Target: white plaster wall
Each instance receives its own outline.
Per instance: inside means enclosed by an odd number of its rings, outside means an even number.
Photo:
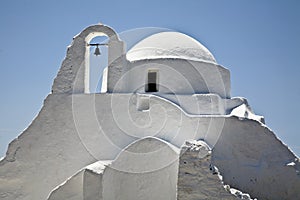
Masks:
[[[111,163],[111,161],[99,161],[87,166],[80,170],[70,177],[67,180],[60,184],[51,191],[47,199],[48,200],[60,200],[64,199],[81,200],[102,200],[102,178],[105,167]]]
[[[181,148],[179,162],[177,197],[178,200],[206,199],[213,200],[236,200],[237,198],[225,190],[224,186],[222,182],[219,178],[219,174],[214,171],[215,167],[211,163],[211,153],[210,149],[206,143],[202,141],[187,141]]]
[[[95,173],[93,171],[89,170],[85,170],[83,187],[83,200],[103,200],[102,195],[103,189],[102,180],[102,176],[104,175]]]
[[[150,69],[158,70],[159,93],[176,94],[183,94],[214,93],[223,98],[230,98],[230,75],[228,70],[218,65],[201,61],[193,61],[181,59],[163,58],[157,58],[159,59],[141,60],[131,63],[129,62],[125,68],[123,76],[116,85],[115,92],[119,92],[130,93],[134,92],[145,93],[145,86],[147,79],[148,70]]]
[[[112,164],[112,165],[105,169],[103,179],[103,198],[106,200],[151,200],[155,199],[160,200],[176,200],[176,189],[178,169],[178,162],[179,150],[175,147],[161,140],[154,138],[146,138],[137,141],[125,149],[120,154]]]
[[[218,141],[213,150],[213,162],[219,169],[224,179],[225,183],[250,194],[253,198],[278,200],[287,199],[300,199],[300,179],[299,168],[300,164],[298,159],[295,156],[275,135],[272,131],[261,123],[250,119],[240,119],[237,117],[230,117],[226,119],[222,133]],[[287,165],[292,162],[296,165]]]
[[[81,171],[77,173],[62,184],[53,190],[47,199],[48,200],[60,200],[64,199],[77,200],[83,200],[83,189],[82,185],[84,176],[84,170]]]
[[[160,96],[167,99],[180,106],[186,113],[194,115],[224,115],[226,114],[224,101],[221,99],[219,95],[215,94],[203,94],[183,95],[161,94],[156,94],[154,95]]]
[[[46,197],[53,188],[65,180],[77,171],[84,166],[89,164],[95,160],[86,150],[79,139],[74,126],[71,105],[71,96],[65,95],[49,95],[46,100],[42,109],[36,118],[28,128],[16,139],[10,144],[5,159],[0,162],[0,186],[0,194],[3,199],[46,199]]]
[[[213,135],[217,135],[221,133],[222,127],[214,125],[214,129],[209,125],[213,122],[212,118],[217,116],[203,116],[200,118],[192,115],[188,115],[179,107],[167,100],[156,96],[149,96],[149,110],[141,110],[138,104],[138,94],[114,94],[109,97],[111,97],[111,111],[106,112],[105,119],[99,115],[99,121],[104,121],[108,123],[103,123],[102,128],[110,131],[115,134],[119,133],[117,137],[110,139],[117,146],[122,145],[122,141],[124,142],[124,137],[136,138],[136,139],[148,136],[153,136],[161,138],[179,147],[182,145],[187,138],[205,138],[213,132],[217,132]],[[113,119],[114,124],[110,125],[109,118]],[[123,138],[122,140],[118,140],[119,138]],[[223,119],[219,120],[222,122]]]
[[[86,167],[85,172],[84,170],[83,187],[83,200],[103,200],[103,176],[104,170],[107,166],[111,164],[112,161],[99,161],[97,162],[92,164]]]
[[[85,166],[90,164],[98,160],[109,160],[114,159],[123,148],[137,139],[147,136],[156,136],[167,140],[178,146],[182,144],[186,138],[197,138],[203,136],[210,118],[206,118],[201,122],[196,118],[190,119],[186,116],[175,106],[158,98],[150,100],[151,110],[144,112],[138,111],[135,104],[127,104],[134,101],[134,95],[128,94],[119,95],[115,94],[98,94],[94,95],[82,94],[73,95],[61,94],[51,94],[47,98],[41,111],[37,117],[27,129],[15,140],[10,145],[5,158],[0,161],[0,192],[1,198],[6,200],[20,199],[24,200],[41,199],[45,199],[52,189],[64,181]],[[197,122],[202,127],[202,131],[198,132]]]
[[[264,195],[266,189],[277,191],[274,195],[287,193],[295,196],[299,195],[296,189],[299,185],[299,176],[293,166],[285,166],[296,158],[274,135],[271,131],[262,124],[253,120],[239,120],[235,117],[215,115],[188,115],[175,104],[160,97],[153,96],[149,97],[149,110],[138,110],[136,94],[76,94],[72,95],[60,94],[51,94],[47,98],[41,111],[37,117],[27,129],[15,140],[10,144],[6,157],[0,161],[0,197],[5,200],[21,200],[46,199],[51,190],[82,168],[98,160],[113,160],[127,145],[140,138],[151,136],[157,137],[169,142],[179,148],[187,139],[203,139],[211,146],[215,146],[214,158],[226,181],[243,191],[258,195]],[[259,181],[255,185],[251,181],[255,178]],[[276,177],[274,182],[272,177]],[[298,163],[295,167],[299,167]]]

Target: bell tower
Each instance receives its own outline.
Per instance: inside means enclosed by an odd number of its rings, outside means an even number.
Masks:
[[[93,26],[96,30],[91,29],[91,32],[87,35],[85,39],[87,46],[89,46],[90,41],[94,38],[98,36],[106,36],[110,39],[109,40],[107,44],[108,50],[108,68],[104,74],[103,80],[105,80],[108,82],[103,84],[105,85],[106,83],[106,91],[109,92],[113,92],[114,87],[116,83],[120,78],[122,74],[123,58],[124,58],[125,48],[124,42],[120,40],[117,34],[111,27],[101,24],[99,25]],[[84,88],[85,93],[89,93],[89,84],[90,70],[89,57],[90,51],[89,53],[89,48],[86,48],[85,53],[85,90]],[[88,27],[85,31],[89,29]]]
[[[89,44],[92,39],[99,36],[106,36],[110,39],[107,44],[108,50],[108,62],[107,77],[103,78],[107,81],[107,92],[113,92],[114,87],[116,83],[120,78],[122,74],[122,69],[125,56],[125,47],[124,42],[120,40],[117,34],[113,29],[108,26],[101,24],[96,24],[98,25],[93,25],[86,28],[81,33],[74,37],[71,46],[68,47],[66,58],[64,60],[56,78],[55,79],[52,88],[52,93],[90,93],[89,85],[90,69],[89,57],[90,53],[89,48]]]

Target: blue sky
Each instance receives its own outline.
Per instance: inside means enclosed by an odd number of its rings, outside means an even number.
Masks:
[[[8,142],[26,128],[38,113],[45,98],[50,92],[53,80],[65,55],[67,46],[71,43],[72,37],[88,26],[100,22],[109,25],[119,32],[135,28],[148,27],[163,27],[183,32],[197,39],[213,53],[217,61],[231,71],[232,96],[241,96],[246,97],[255,112],[265,116],[267,125],[296,153],[300,156],[300,136],[298,128],[300,108],[300,68],[299,64],[300,50],[300,0],[255,0],[251,1],[243,0],[196,0],[178,1],[154,0],[150,1],[136,0],[129,1],[71,0],[53,0],[49,1],[33,0],[21,0],[17,1],[0,0],[0,88],[1,92],[0,105],[0,157],[6,150]]]

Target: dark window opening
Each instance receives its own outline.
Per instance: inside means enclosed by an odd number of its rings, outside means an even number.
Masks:
[[[158,92],[157,79],[157,72],[151,71],[149,71],[148,74],[147,81],[146,85],[145,92]]]

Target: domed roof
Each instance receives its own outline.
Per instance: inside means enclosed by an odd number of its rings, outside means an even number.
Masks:
[[[215,59],[208,49],[196,40],[189,36],[185,34],[177,32],[162,32],[160,33],[154,34],[144,39],[138,43],[129,50],[127,54],[127,58],[129,61],[133,61],[145,59],[168,58],[181,58],[189,60],[202,60],[216,63]]]

